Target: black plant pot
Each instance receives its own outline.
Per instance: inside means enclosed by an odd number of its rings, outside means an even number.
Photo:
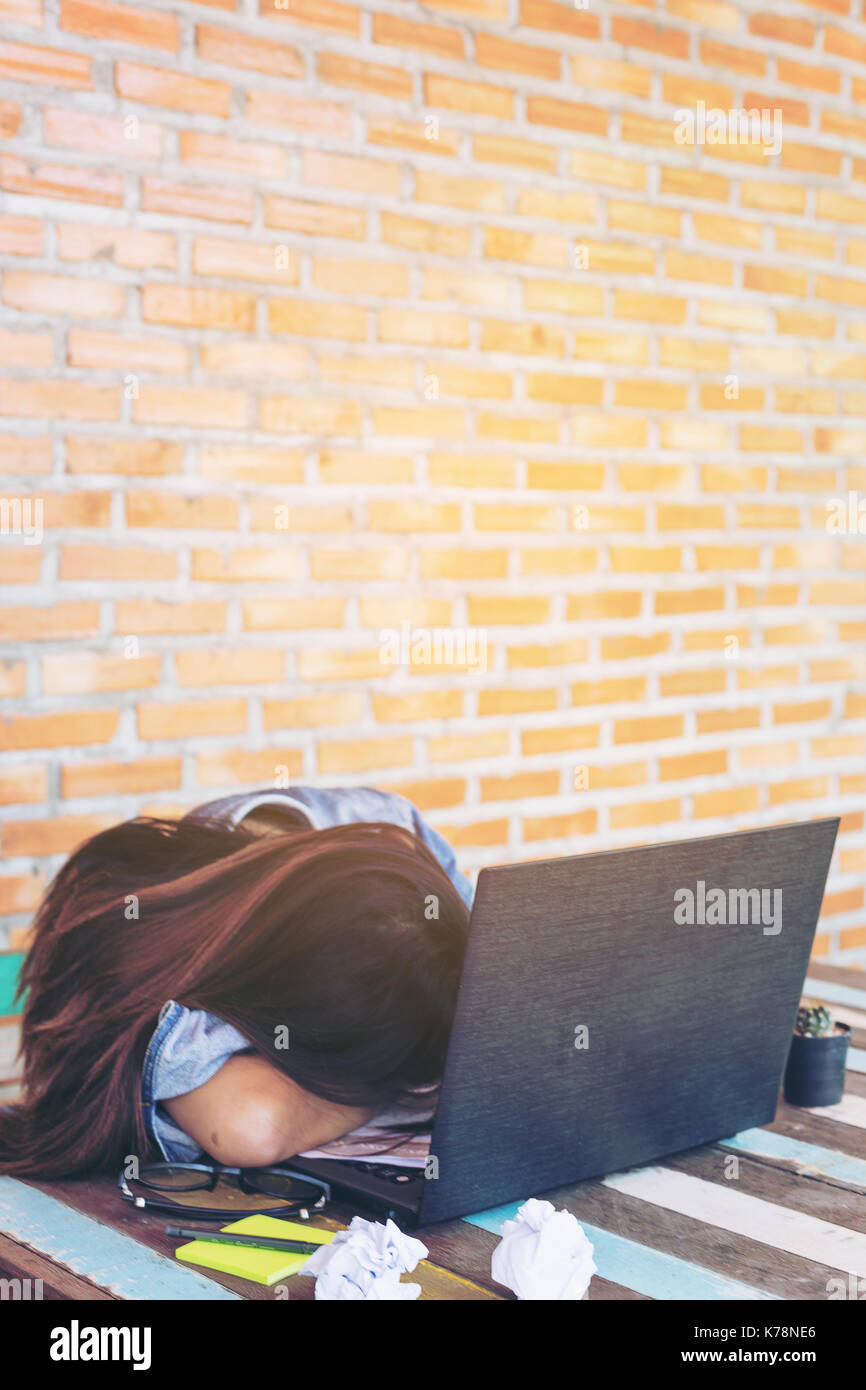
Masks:
[[[821,1107],[836,1104],[841,1100],[844,1088],[845,1070],[851,1030],[848,1025],[837,1023],[837,1032],[821,1037],[793,1036],[784,1078],[784,1094],[787,1102],[796,1106]]]

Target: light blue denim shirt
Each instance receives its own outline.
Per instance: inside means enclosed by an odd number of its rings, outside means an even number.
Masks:
[[[232,1055],[250,1048],[248,1040],[234,1027],[210,1012],[188,1009],[173,999],[164,1003],[145,1055],[142,1074],[142,1103],[147,1134],[167,1161],[195,1161],[203,1151],[172,1119],[160,1103],[204,1084]],[[231,795],[196,808],[188,817],[207,824],[235,827],[258,806],[283,811],[293,820],[300,818],[315,829],[356,822],[388,822],[408,828],[424,842],[446,870],[468,907],[472,908],[473,886],[457,867],[454,852],[442,836],[426,823],[414,805],[403,796],[370,788],[320,789],[294,786],[283,791],[271,789]]]

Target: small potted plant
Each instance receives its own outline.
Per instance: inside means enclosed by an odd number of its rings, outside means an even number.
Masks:
[[[799,1007],[784,1079],[784,1097],[790,1104],[809,1107],[823,1107],[838,1103],[843,1095],[846,1061],[850,1038],[850,1026],[834,1020],[828,1007],[822,1002],[803,999]]]

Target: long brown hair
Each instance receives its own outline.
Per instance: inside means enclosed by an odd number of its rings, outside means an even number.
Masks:
[[[444,869],[413,833],[386,823],[357,823],[321,830],[294,829],[264,837],[180,821],[138,818],[96,835],[75,852],[54,881],[35,919],[34,938],[22,970],[24,1098],[0,1111],[0,1173],[53,1177],[116,1166],[129,1154],[145,1155],[148,1146],[140,1104],[142,1063],[160,1009],[167,999],[212,1012],[238,1028],[255,1050],[309,1091],[339,1103],[363,1106],[385,1105],[437,1080],[443,1066],[467,932],[468,910]],[[278,1029],[289,1046],[274,1044]]]

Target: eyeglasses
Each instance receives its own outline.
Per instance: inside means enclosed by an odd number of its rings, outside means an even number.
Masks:
[[[117,1180],[122,1197],[137,1208],[176,1212],[188,1209],[198,1218],[221,1220],[255,1214],[308,1217],[312,1211],[321,1209],[332,1195],[329,1184],[285,1168],[236,1168],[217,1164],[160,1162],[142,1166],[135,1178],[122,1171]]]

